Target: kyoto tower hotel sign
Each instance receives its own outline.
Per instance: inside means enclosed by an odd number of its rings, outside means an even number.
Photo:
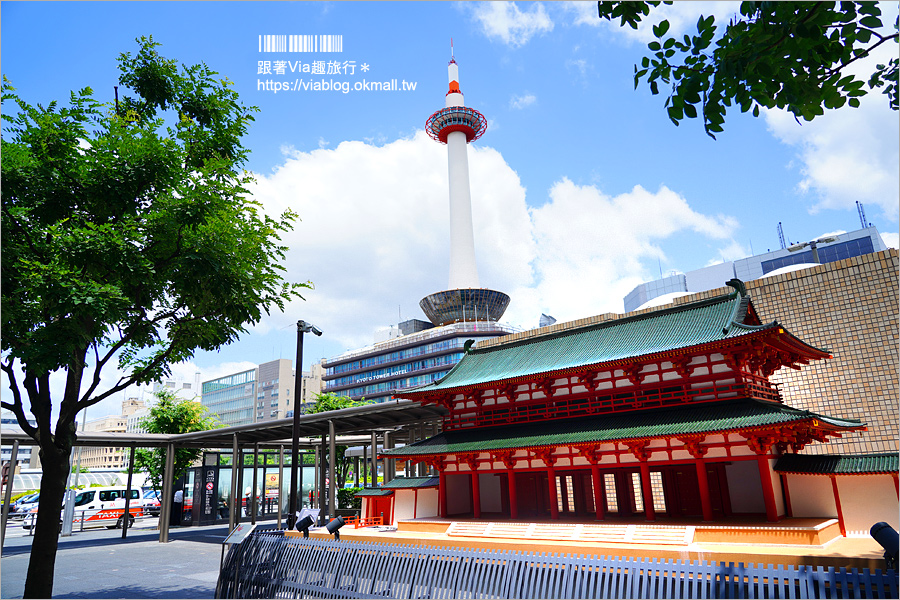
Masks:
[[[507,307],[511,298],[504,293],[479,287],[479,280],[476,265],[467,155],[467,144],[479,138],[486,131],[487,121],[481,113],[464,105],[464,97],[459,86],[458,66],[451,54],[451,60],[448,67],[449,85],[444,108],[431,115],[426,122],[426,132],[434,139],[448,146],[448,157],[450,212],[450,239],[451,243],[449,289],[429,295],[420,301],[420,306],[431,321],[437,326],[458,322],[477,321],[498,321]]]

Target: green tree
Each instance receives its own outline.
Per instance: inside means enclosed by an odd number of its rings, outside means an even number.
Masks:
[[[280,262],[286,253],[278,238],[296,216],[289,212],[276,219],[264,214],[245,188],[251,179],[242,168],[249,152],[240,144],[257,108],[244,106],[229,81],[202,64],[188,67],[160,56],[152,39],[140,38],[137,54],[123,53],[118,59],[121,102],[118,106],[98,102],[89,87],[71,94],[68,106],[28,104],[4,77],[2,92],[2,265],[2,369],[9,383],[11,399],[2,402],[39,446],[42,465],[40,508],[25,585],[24,597],[51,598],[58,537],[58,517],[69,472],[69,455],[76,439],[75,418],[83,410],[131,386],[159,380],[170,373],[170,364],[190,358],[197,349],[214,350],[237,339],[245,327],[297,295],[306,284],[284,282]],[[122,376],[108,389],[101,389],[101,371],[117,367]],[[51,393],[51,377],[56,372],[64,380],[62,393]],[[28,402],[37,426],[27,423],[23,398]]]
[[[363,400],[355,401],[348,397],[340,396],[331,392],[327,393],[321,393],[315,396],[314,404],[306,410],[306,414],[320,413],[348,408],[356,406],[361,406],[372,402]],[[351,465],[353,460],[344,456],[348,446],[336,445],[336,467],[335,471],[337,482],[337,489],[342,489],[347,479]]]
[[[669,117],[676,126],[685,118],[702,116],[706,133],[712,137],[722,131],[727,108],[734,104],[757,117],[761,107],[787,109],[797,119],[812,120],[828,109],[859,105],[859,97],[882,86],[891,108],[898,111],[898,58],[892,58],[885,64],[877,64],[867,82],[856,78],[846,67],[865,57],[882,44],[898,42],[898,21],[894,22],[893,33],[884,32],[880,9],[876,2],[741,2],[740,18],[733,18],[720,36],[712,16],[698,18],[697,35],[668,36],[669,22],[664,20],[652,28],[656,39],[647,45],[652,54],[633,67],[635,88],[644,79],[653,95],[660,94],[660,81],[671,88],[665,104]],[[599,17],[634,28],[662,2],[599,1]]]
[[[164,388],[155,393],[157,401],[150,409],[150,414],[140,420],[140,426],[149,433],[174,434],[208,430],[224,426],[201,404],[193,400],[180,399],[170,390]],[[164,448],[156,448],[151,450],[141,449],[135,451],[135,468],[149,472],[149,479],[154,490],[161,490],[165,469],[166,452]],[[175,450],[173,483],[187,471],[191,464],[201,457],[202,449],[179,448]]]

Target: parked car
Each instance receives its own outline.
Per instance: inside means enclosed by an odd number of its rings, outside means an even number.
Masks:
[[[124,522],[125,502],[127,487],[100,487],[83,489],[75,495],[74,506],[74,523],[79,527],[102,526],[109,528],[121,528]],[[129,508],[129,528],[133,525],[135,518],[142,515],[143,508],[140,489],[131,489]],[[22,526],[28,529],[35,520],[31,518],[27,518]],[[60,514],[60,527],[62,522],[65,506]],[[37,506],[29,512],[37,514]]]
[[[144,513],[153,516],[159,516],[161,511],[161,505],[159,492],[151,489],[144,492],[143,497],[143,507]]]
[[[33,509],[36,513],[40,493],[36,492],[25,496],[17,500],[15,504],[11,505],[9,511],[9,519],[24,519]]]

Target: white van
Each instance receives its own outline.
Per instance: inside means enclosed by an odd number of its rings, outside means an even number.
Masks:
[[[94,526],[101,525],[110,528],[121,528],[123,524],[127,487],[104,487],[86,488],[75,494],[74,507],[74,529],[80,528],[83,519],[84,526]],[[132,526],[136,517],[142,516],[143,502],[140,488],[132,488],[130,492],[129,513],[129,527]]]

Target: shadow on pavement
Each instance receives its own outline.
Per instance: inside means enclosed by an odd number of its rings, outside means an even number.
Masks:
[[[135,585],[102,589],[93,589],[84,593],[54,594],[53,598],[84,598],[107,599],[132,598],[137,599],[172,598],[186,599],[201,598],[211,598],[211,590],[216,586],[204,585],[191,587],[162,589]]]
[[[62,552],[71,549],[87,548],[100,546],[109,547],[145,542],[159,542],[159,531],[155,529],[141,529],[128,532],[127,538],[121,539],[121,530],[116,530],[88,532],[81,532],[70,537],[60,537],[58,551]],[[187,541],[214,544],[220,545],[228,534],[228,526],[217,526],[205,528],[195,528],[173,529],[169,531],[169,541]],[[11,539],[7,540],[3,548],[2,555],[8,557],[31,553],[31,537],[17,539],[29,541],[12,543]],[[101,535],[106,532],[110,535]],[[88,534],[92,537],[83,537]]]

